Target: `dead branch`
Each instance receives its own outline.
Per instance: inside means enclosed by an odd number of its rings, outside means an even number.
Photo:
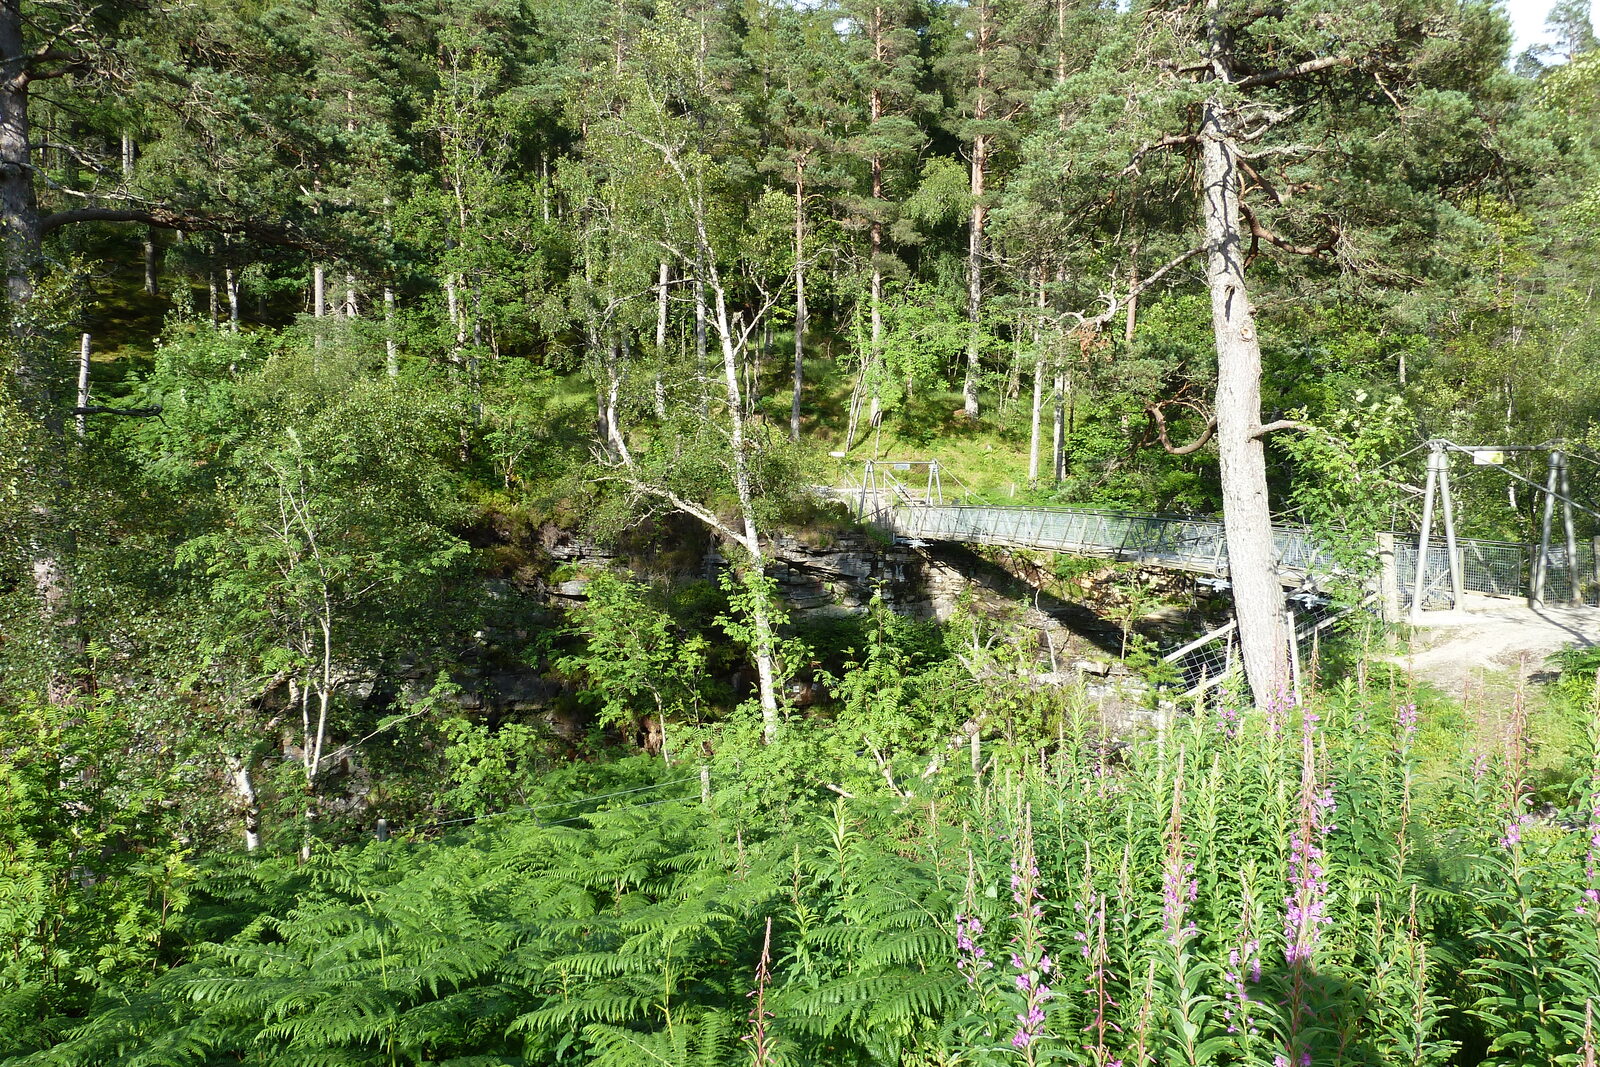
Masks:
[[[1251,245],[1248,258],[1253,259],[1259,254],[1259,242],[1264,240],[1276,248],[1297,255],[1318,256],[1336,247],[1337,235],[1330,236],[1324,242],[1314,246],[1298,245],[1283,238],[1262,226],[1253,210],[1241,201],[1239,209],[1250,227]]]
[[[1138,172],[1139,165],[1144,156],[1152,152],[1179,146],[1195,145],[1200,142],[1199,134],[1189,133],[1169,135],[1152,142],[1147,143],[1136,150],[1129,164],[1125,166],[1118,176],[1126,178]]]
[[[1350,67],[1355,62],[1351,56],[1336,56],[1334,57],[1322,57],[1301,63],[1293,67],[1246,77],[1234,83],[1238,88],[1247,88],[1268,85],[1304,76],[1334,67]]]

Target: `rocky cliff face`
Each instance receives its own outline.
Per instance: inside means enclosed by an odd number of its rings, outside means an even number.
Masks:
[[[1028,567],[1007,568],[956,545],[891,543],[863,531],[846,529],[782,535],[771,542],[769,572],[795,618],[863,612],[875,594],[881,596],[890,609],[912,617],[948,620],[962,603],[971,611],[1018,623],[1037,635],[1041,657],[1057,669],[1070,658],[1104,659],[1120,650],[1120,633],[1115,625],[1080,603],[1066,601],[1042,591]],[[530,592],[554,606],[583,599],[588,582],[586,569],[617,566],[678,579],[713,578],[725,564],[717,543],[700,532],[692,550],[678,542],[672,561],[636,548],[625,551],[583,540],[566,531],[548,528],[540,532],[541,547],[553,565],[551,573],[536,580]]]
[[[893,543],[859,529],[837,528],[782,535],[771,542],[769,572],[795,619],[862,612],[876,594],[895,612],[918,618],[948,619],[960,609],[1014,624],[1032,640],[1039,685],[1085,683],[1116,729],[1137,719],[1137,686],[1119,663],[1122,636],[1118,626],[1080,602],[1064,600],[1047,592],[1036,561],[1003,558],[998,562],[956,545]],[[499,583],[509,596],[530,596],[543,611],[555,612],[584,598],[592,569],[620,567],[648,577],[681,581],[713,578],[725,564],[717,542],[696,525],[674,524],[625,547],[601,545],[551,525],[537,531],[537,550],[543,562]],[[485,672],[476,679],[484,708],[523,713],[555,704],[551,678],[530,679],[514,672]]]

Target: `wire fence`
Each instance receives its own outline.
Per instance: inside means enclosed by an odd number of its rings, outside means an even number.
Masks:
[[[1231,621],[1165,654],[1162,658],[1163,666],[1154,681],[1160,686],[1181,691],[1185,699],[1193,699],[1233,678],[1241,669],[1236,622]],[[1376,598],[1370,597],[1355,605],[1302,594],[1291,594],[1285,606],[1285,626],[1296,671],[1317,658],[1317,647],[1322,637],[1340,621],[1354,612],[1371,606]]]
[[[1597,553],[1596,540],[1579,540],[1576,545],[1576,556],[1570,559],[1565,545],[1552,546],[1545,581],[1544,598],[1547,603],[1581,603],[1591,606],[1600,606],[1600,557]]]

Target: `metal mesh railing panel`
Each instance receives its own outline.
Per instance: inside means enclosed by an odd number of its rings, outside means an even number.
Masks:
[[[1232,677],[1242,666],[1237,647],[1237,626],[1231,622],[1167,653],[1162,657],[1171,678],[1164,680],[1165,684],[1181,690],[1186,698],[1192,699]],[[1347,604],[1321,601],[1305,602],[1291,596],[1287,608],[1293,620],[1293,639],[1300,662],[1308,667],[1320,639],[1340,620],[1371,603],[1371,598],[1354,608]]]
[[[1520,544],[1459,538],[1457,548],[1464,592],[1523,598],[1529,594],[1529,548]],[[1448,548],[1443,544],[1429,544],[1427,564],[1423,574],[1423,607],[1449,607],[1451,600]],[[1400,594],[1403,601],[1411,601],[1417,576],[1418,545],[1399,542],[1396,546],[1395,560]]]
[[[1170,684],[1191,696],[1209,689],[1233,675],[1240,665],[1237,649],[1236,625],[1232,622],[1164,655],[1163,660],[1172,677]]]
[[[906,537],[1044,549],[1150,563],[1219,576],[1227,572],[1227,553],[1223,524],[1216,522],[1110,510],[953,505],[927,505],[892,509],[891,524]],[[1316,545],[1306,529],[1276,526],[1273,534],[1282,571],[1301,575],[1334,570],[1332,557]]]
[[[875,520],[886,529],[906,537],[1047,550],[1139,562],[1210,575],[1226,576],[1229,561],[1221,522],[1100,509],[948,505],[893,506],[880,495]],[[1522,598],[1530,594],[1532,549],[1523,544],[1460,538],[1456,544],[1465,592]],[[1600,576],[1594,539],[1579,540],[1575,560],[1569,563],[1565,545],[1553,545],[1545,582],[1545,600],[1550,603],[1572,603],[1575,588],[1581,601],[1600,607]],[[1276,526],[1273,533],[1280,571],[1287,577],[1330,575],[1340,570],[1336,560],[1302,527]],[[1424,607],[1448,607],[1451,599],[1447,550],[1443,543],[1432,543],[1423,577]],[[1410,601],[1417,570],[1416,535],[1397,534],[1395,560],[1401,599]]]
[[[1549,566],[1546,573],[1544,593],[1546,602],[1556,604],[1581,602],[1593,606],[1600,606],[1600,573],[1598,569],[1594,540],[1579,540],[1576,557],[1571,561],[1565,544],[1551,545]]]

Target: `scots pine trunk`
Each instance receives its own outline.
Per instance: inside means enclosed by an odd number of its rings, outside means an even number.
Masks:
[[[870,162],[873,215],[870,230],[871,279],[869,296],[871,329],[869,355],[863,366],[863,373],[870,386],[869,426],[877,426],[881,419],[881,402],[878,381],[881,375],[883,321],[882,316],[883,275],[881,259],[883,250],[883,223],[879,215],[883,199],[885,159],[875,152]],[[875,87],[870,94],[869,105],[870,122],[875,127],[883,117],[885,106],[883,92]],[[873,21],[875,59],[881,63],[886,57],[881,13]],[[854,443],[847,439],[846,449]]]
[[[34,184],[29,113],[29,83],[26,69],[12,71],[9,57],[22,57],[26,52],[22,26],[21,0],[0,0],[0,55],[7,57],[4,81],[0,83],[0,205],[7,279],[7,294],[14,315],[21,315],[34,293],[34,276],[41,259],[41,228]],[[39,366],[24,353],[17,370],[25,401],[48,394],[48,384]]]
[[[1282,613],[1283,595],[1277,572],[1260,417],[1262,358],[1244,276],[1244,252],[1240,224],[1238,152],[1223,105],[1215,96],[1205,106],[1201,131],[1204,184],[1203,211],[1206,235],[1207,274],[1218,363],[1215,415],[1229,570],[1244,667],[1255,704],[1263,705],[1288,691],[1287,638]]]
[[[882,307],[883,277],[881,262],[882,227],[880,222],[874,221],[872,228],[871,242],[873,262],[870,283],[870,352],[863,370],[870,393],[868,427],[876,427],[882,418],[879,381],[881,374],[883,327]],[[847,447],[854,443],[847,440]]]

